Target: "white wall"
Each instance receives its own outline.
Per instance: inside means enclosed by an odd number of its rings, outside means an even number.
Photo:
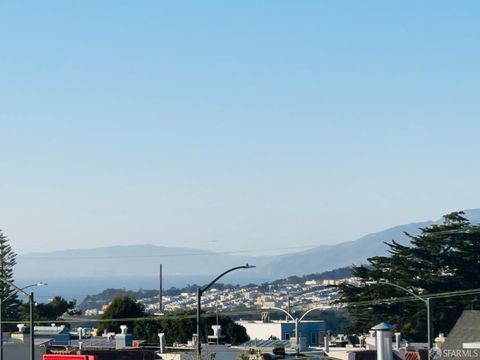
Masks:
[[[258,322],[239,321],[236,323],[246,328],[247,333],[251,340],[257,339],[262,340],[267,340],[271,335],[279,339],[282,339],[282,333],[281,335],[282,328],[281,323],[271,323],[273,322],[268,323]]]

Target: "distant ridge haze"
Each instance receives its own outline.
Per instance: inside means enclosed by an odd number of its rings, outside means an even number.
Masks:
[[[443,220],[427,221],[396,226],[379,232],[369,234],[352,241],[344,242],[334,245],[323,245],[289,254],[278,256],[255,256],[240,252],[224,252],[218,253],[201,249],[147,245],[116,246],[90,249],[78,249],[19,255],[15,273],[17,277],[31,278],[33,274],[43,279],[72,277],[83,278],[87,277],[148,276],[157,276],[160,262],[164,265],[165,275],[186,276],[200,276],[217,274],[232,266],[248,263],[255,264],[258,268],[236,273],[234,279],[251,278],[252,282],[277,279],[284,276],[301,275],[324,271],[364,262],[369,257],[386,254],[388,248],[384,243],[393,240],[406,245],[409,240],[404,233],[417,234],[420,229]],[[465,210],[465,216],[474,224],[480,223],[480,209]]]

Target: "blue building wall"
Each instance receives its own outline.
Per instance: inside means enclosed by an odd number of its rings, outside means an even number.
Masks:
[[[302,321],[299,325],[299,330],[300,338],[303,338],[306,346],[324,346],[324,338],[326,331],[326,323],[323,321]],[[292,320],[292,322],[282,322],[282,340],[295,339],[295,324]]]

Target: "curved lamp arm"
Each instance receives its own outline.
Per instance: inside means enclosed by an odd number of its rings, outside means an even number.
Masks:
[[[34,287],[47,286],[48,284],[42,282],[38,282],[40,283],[33,284],[20,288],[20,290],[17,289],[17,292],[20,291],[24,294],[25,294],[24,290],[29,288]],[[13,296],[15,295],[15,292],[4,299],[0,299],[0,302],[3,302],[7,300]],[[28,297],[28,294],[27,295]]]
[[[23,293],[24,295],[28,296],[30,295],[21,288],[17,286],[11,282],[4,278],[0,277],[0,281],[1,281],[14,288],[19,292]]]
[[[405,292],[406,292],[412,296],[425,303],[427,303],[428,300],[425,299],[420,296],[412,291],[404,287],[397,284],[386,281],[376,281],[372,283],[381,284],[383,284],[392,286],[402,290]]]
[[[299,322],[300,322],[310,313],[317,310],[323,310],[323,307],[315,307],[311,309],[310,309],[307,311],[300,317]]]
[[[277,307],[262,307],[262,310],[275,310],[280,311],[284,313],[288,316],[294,321],[296,321],[296,319],[287,311],[281,308]]]
[[[254,268],[257,266],[247,264],[246,265],[234,267],[224,272],[218,276],[212,281],[207,285],[201,288],[199,288],[200,294],[202,294],[207,290],[222,277],[227,274],[238,269],[245,269]]]

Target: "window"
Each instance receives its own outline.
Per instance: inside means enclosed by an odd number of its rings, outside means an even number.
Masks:
[[[285,340],[290,340],[290,333],[286,332],[285,331],[284,336]]]
[[[316,345],[318,341],[318,333],[314,331],[313,330],[310,334],[310,342],[312,345]]]

